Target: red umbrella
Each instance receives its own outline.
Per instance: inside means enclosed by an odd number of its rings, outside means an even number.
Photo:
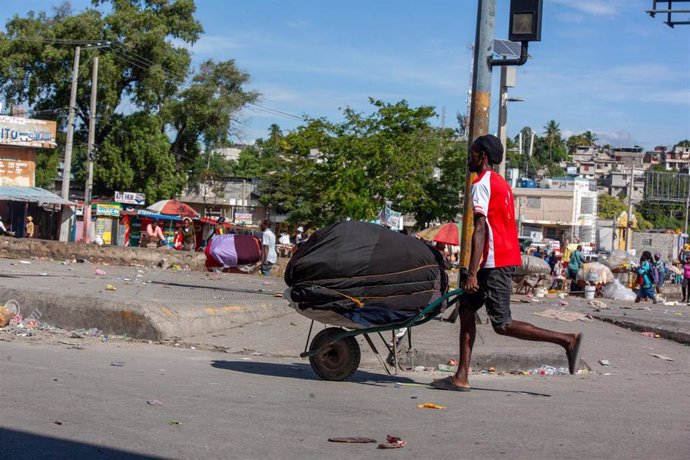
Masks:
[[[423,239],[456,246],[459,245],[461,228],[461,224],[452,222],[429,228],[417,233],[417,236]]]
[[[197,218],[200,214],[188,205],[173,199],[162,200],[155,203],[147,208],[149,210],[159,214],[179,216],[182,217]]]

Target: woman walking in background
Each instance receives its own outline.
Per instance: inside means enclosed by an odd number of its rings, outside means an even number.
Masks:
[[[655,296],[656,286],[653,279],[652,270],[652,256],[650,251],[644,251],[640,258],[640,265],[637,270],[639,289],[635,303],[639,303],[642,300],[650,299],[656,304],[656,294]]]

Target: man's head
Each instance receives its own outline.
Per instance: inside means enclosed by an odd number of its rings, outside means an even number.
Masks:
[[[578,245],[576,249],[578,251],[582,251],[583,249],[582,245]]]
[[[303,227],[301,226],[300,225],[297,229],[298,232],[301,233],[304,231]]]
[[[661,260],[662,256],[661,253],[658,252],[654,254],[654,259],[657,261]]]
[[[469,168],[471,172],[478,173],[493,165],[501,163],[503,156],[503,147],[500,141],[496,136],[490,135],[484,135],[475,139],[470,148],[470,155]]]
[[[189,217],[185,217],[183,220],[183,225],[186,227],[190,225],[192,221]]]
[[[32,216],[28,216],[27,219],[29,222],[32,222],[33,220]]]
[[[266,219],[262,221],[261,226],[261,230],[264,231],[270,227],[270,221],[267,219]]]
[[[650,251],[643,251],[642,255],[641,256],[641,261],[648,261],[652,259],[652,256]]]

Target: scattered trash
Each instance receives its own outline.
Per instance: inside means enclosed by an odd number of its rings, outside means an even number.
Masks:
[[[596,309],[609,309],[608,305],[604,302],[600,300],[592,300],[588,302],[588,305]]]
[[[95,275],[100,276],[106,275],[106,272],[100,268],[95,270]]]
[[[117,291],[117,289],[114,285],[110,284],[107,284],[105,288],[105,290],[110,291]]]
[[[559,303],[559,306],[563,307],[567,307],[569,305],[567,301],[563,300],[562,299]]]
[[[674,306],[679,305],[679,302],[675,301],[671,301],[669,302],[665,302],[664,305],[667,306]]]
[[[549,318],[561,320],[561,321],[572,322],[577,320],[586,321],[588,320],[585,314],[575,312],[561,311],[552,309],[548,309],[542,312],[535,312],[534,315]]]
[[[494,367],[489,367],[488,370],[489,373],[496,373],[496,368]]]
[[[388,442],[379,444],[378,449],[384,449],[403,448],[407,443],[399,437],[391,435],[387,435],[386,440]]]
[[[450,366],[456,366],[456,368],[459,364],[458,360],[452,358],[450,358],[447,364]]]
[[[426,369],[426,367],[422,366],[417,366],[414,368],[415,372],[424,372]]]
[[[24,260],[19,260],[18,263],[21,264],[26,264],[24,265],[32,264],[32,262]]]
[[[437,366],[437,370],[443,372],[456,372],[457,370],[457,366],[448,365],[444,364],[440,364]]]
[[[174,264],[170,266],[169,269],[177,271],[182,270],[182,267],[180,265]]]
[[[179,421],[175,420],[170,420],[169,423],[169,425],[176,425],[178,426],[183,424]]]
[[[53,423],[59,426],[61,426],[63,423],[59,421],[54,421]]]
[[[415,407],[419,408],[438,409],[444,409],[447,407],[439,405],[438,405],[431,403],[422,403],[424,404],[419,404]]]
[[[165,404],[165,403],[159,400],[148,400],[145,402],[149,405],[156,406],[164,406]]]
[[[645,331],[647,332],[643,332],[640,334],[646,337],[653,338],[658,338],[661,336],[653,332]]]
[[[365,437],[334,437],[328,439],[328,442],[343,443],[376,443],[377,441],[373,439]]]
[[[561,367],[557,368],[552,366],[542,365],[541,367],[527,371],[529,375],[565,375],[569,374],[569,370],[565,367]]]
[[[567,293],[562,292],[558,294],[558,297],[561,299],[563,299],[567,297]]]
[[[114,361],[110,363],[110,366],[118,367],[122,367],[125,366],[126,363],[122,361]]]
[[[610,361],[608,360],[600,359],[599,362],[600,365],[604,366],[608,366],[610,365]]]
[[[666,356],[664,355],[653,353],[649,353],[649,355],[666,361],[674,361],[674,359]]]
[[[79,263],[90,264],[91,262],[87,259],[84,258],[80,258],[76,260],[78,264]]]

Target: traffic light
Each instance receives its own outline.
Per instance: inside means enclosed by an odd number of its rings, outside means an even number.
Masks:
[[[543,0],[511,0],[510,8],[509,29],[509,40],[516,42],[541,41],[541,36],[542,6]]]

